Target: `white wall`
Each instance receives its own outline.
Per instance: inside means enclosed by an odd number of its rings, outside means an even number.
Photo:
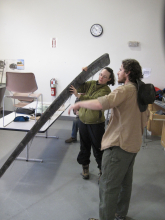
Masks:
[[[163,0],[68,0],[0,0],[0,25],[1,29],[0,36],[0,59],[25,59],[25,71],[35,72],[38,86],[38,91],[43,93],[44,101],[53,101],[50,92],[50,79],[54,77],[58,79],[58,95],[81,71],[81,67],[85,66],[89,64],[104,53],[109,53],[111,61],[110,67],[114,69],[115,75],[121,64],[121,60],[128,58],[134,58],[138,60],[143,68],[151,68],[151,76],[143,81],[150,82],[161,89],[165,88],[165,61],[163,39]],[[99,23],[104,27],[104,32],[102,36],[98,38],[93,37],[90,33],[90,27],[95,23]],[[132,48],[128,47],[128,41],[140,41],[140,48]],[[57,37],[57,49],[50,48],[50,37]],[[69,101],[74,103],[74,97]],[[97,73],[94,78],[98,77]]]

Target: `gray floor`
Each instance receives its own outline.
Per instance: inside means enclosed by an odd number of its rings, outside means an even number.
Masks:
[[[32,162],[16,161],[10,166],[4,175],[0,178],[0,220],[86,220],[90,217],[94,217],[98,218],[99,193],[97,181],[98,177],[98,170],[93,156],[91,157],[90,172],[90,180],[83,180],[80,174],[81,170],[81,166],[77,163],[76,158],[79,151],[79,142],[70,144],[65,144],[64,140],[70,137],[72,121],[68,121],[58,120],[51,128],[49,134],[59,136],[59,139],[45,138],[35,138],[31,144],[30,153],[30,157],[43,159],[43,163]],[[164,149],[160,144],[160,137],[155,137],[147,136],[147,146],[142,147],[136,159],[134,170],[134,176],[133,189],[130,207],[128,215],[128,220],[165,220],[165,154]],[[10,154],[24,137],[25,133],[19,132],[6,131],[0,130],[0,168]],[[25,150],[20,154],[25,156]]]

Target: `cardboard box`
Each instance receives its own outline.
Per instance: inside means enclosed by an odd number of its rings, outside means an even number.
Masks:
[[[148,122],[147,129],[149,131],[151,131],[151,135],[154,136],[160,136],[162,135],[162,131],[163,121],[161,120],[150,120],[152,119],[152,112],[151,114],[151,115]],[[164,109],[153,103],[154,104],[149,104],[148,107],[149,111],[151,112],[153,111],[164,110]]]
[[[147,127],[148,130],[151,131],[151,134],[157,136],[161,136],[161,144],[164,148],[165,150],[165,115],[159,115],[154,113],[158,111],[158,110],[162,110],[164,111],[165,109],[155,104],[151,104],[147,106],[150,111],[150,115],[149,120]]]

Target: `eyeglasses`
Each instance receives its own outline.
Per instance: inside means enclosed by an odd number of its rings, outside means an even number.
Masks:
[[[98,74],[105,79],[109,78],[101,73]]]

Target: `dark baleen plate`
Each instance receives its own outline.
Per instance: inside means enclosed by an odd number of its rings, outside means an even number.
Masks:
[[[26,135],[6,161],[0,170],[0,177],[2,176],[11,164],[18,156],[23,150],[29,142],[49,119],[66,101],[71,95],[69,91],[70,86],[73,85],[76,89],[87,80],[95,74],[100,70],[111,63],[110,62],[109,54],[106,53],[97,59],[88,66],[88,70],[87,71],[83,71],[67,86],[49,107]]]

